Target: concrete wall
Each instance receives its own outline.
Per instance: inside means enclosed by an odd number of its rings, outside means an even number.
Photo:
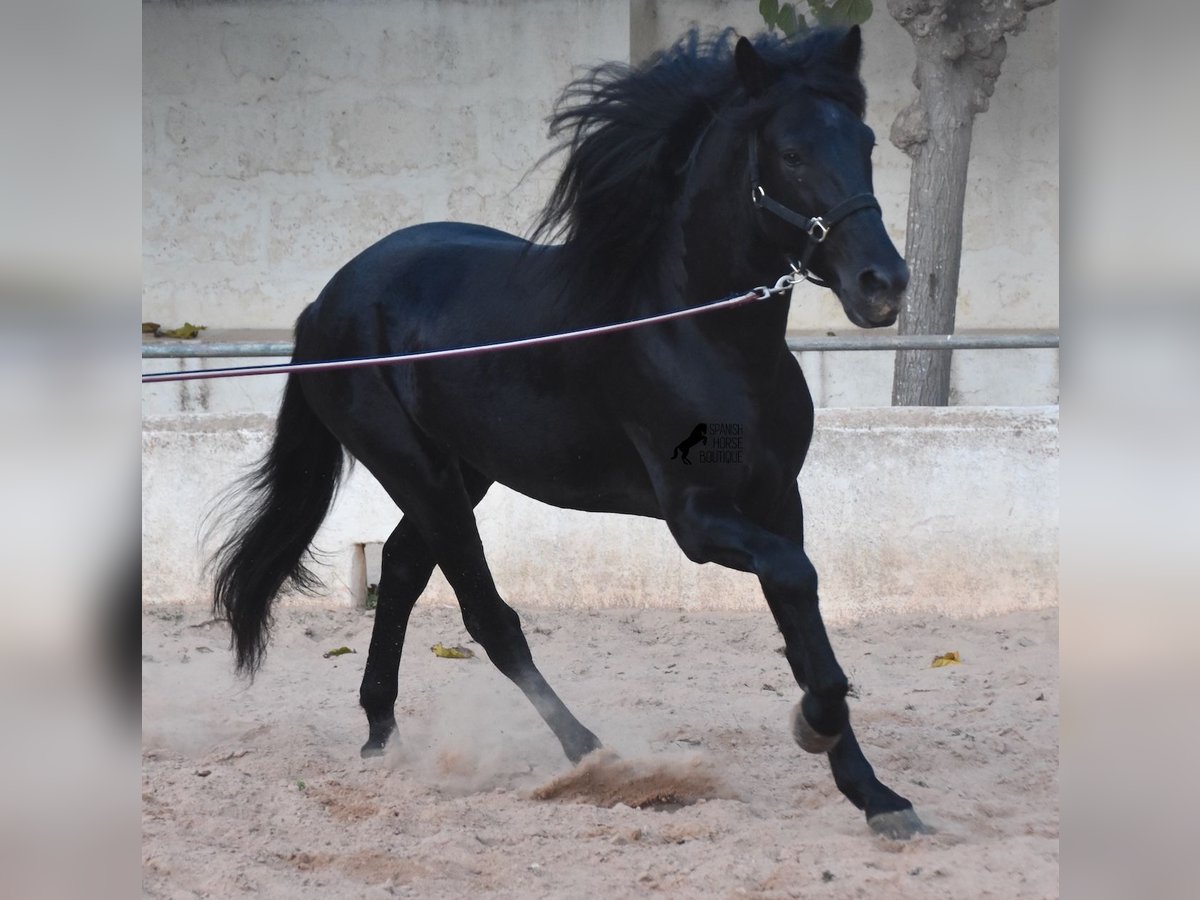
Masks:
[[[1057,604],[1058,454],[1057,409],[940,409],[819,410],[815,440],[800,483],[806,509],[807,547],[821,575],[823,610],[830,621],[853,620],[884,609],[970,616]],[[661,521],[556,510],[495,486],[477,510],[480,530],[499,589],[516,606],[636,607],[766,609],[755,578],[711,565],[695,566],[681,554]],[[201,576],[202,556],[196,540],[203,514],[235,475],[265,450],[273,428],[270,417],[191,414],[147,419],[143,433],[143,597],[145,602],[209,602],[209,586]],[[377,483],[359,465],[353,472],[316,540],[328,589],[317,602],[360,603],[366,578],[360,545],[383,542],[399,516]],[[450,590],[436,573],[426,602],[451,602]]]
[[[225,327],[286,328],[344,261],[388,232],[423,221],[460,218],[519,232],[527,227],[554,180],[553,166],[521,179],[548,148],[544,121],[558,92],[579,65],[628,56],[629,5],[611,0],[508,2],[263,2],[150,3],[143,6],[144,176],[144,315],[156,321],[200,321]]]
[[[343,262],[379,237],[402,226],[440,218],[468,219],[524,233],[554,180],[555,164],[527,173],[547,149],[544,121],[558,92],[579,67],[606,59],[639,59],[693,25],[761,30],[755,0],[501,0],[497,2],[291,2],[153,2],[143,5],[144,177],[144,318],[172,325],[188,320],[218,328],[285,329]],[[1057,6],[1034,12],[1028,32],[1014,38],[989,112],[977,121],[967,211],[959,313],[959,330],[1056,328],[1058,239]],[[875,185],[895,240],[903,246],[909,162],[886,138],[894,116],[912,97],[913,54],[908,38],[879,2],[866,30],[865,75],[871,99],[868,119],[879,135]],[[1057,403],[1057,353],[1049,350],[957,354],[953,379],[956,403]],[[829,354],[804,361],[819,405],[869,405],[889,403],[892,354]],[[277,402],[278,384],[167,390],[146,394],[148,414],[184,411],[193,403],[218,411],[271,410]],[[831,294],[806,286],[795,293],[792,324],[803,331],[852,331]]]

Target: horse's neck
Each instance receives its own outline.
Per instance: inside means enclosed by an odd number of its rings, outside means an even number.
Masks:
[[[732,199],[711,192],[696,198],[682,227],[684,246],[683,256],[684,304],[693,306],[732,295],[738,295],[760,286],[772,286],[787,270],[786,260],[780,251],[766,244],[760,237],[747,189],[744,204],[739,204],[740,191]],[[737,328],[730,329],[727,318],[720,315],[712,326],[705,329],[715,341],[737,344],[743,353],[757,356],[782,347],[785,335],[788,305],[785,298],[775,298],[735,311]],[[710,317],[700,316],[701,326]]]
[[[680,226],[684,248],[684,266],[687,274],[689,303],[704,302],[696,293],[734,294],[764,284],[773,284],[787,269],[783,254],[765,243],[752,199],[748,151],[745,137],[730,129],[716,128],[704,141],[686,191],[692,192],[680,203],[683,214]]]

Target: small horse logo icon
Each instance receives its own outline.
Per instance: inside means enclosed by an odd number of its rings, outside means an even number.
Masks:
[[[702,443],[707,445],[707,423],[699,423],[692,430],[689,436],[683,441],[675,447],[671,459],[675,459],[678,455],[681,459],[682,463],[691,465],[692,463],[688,456],[689,450],[698,443]]]

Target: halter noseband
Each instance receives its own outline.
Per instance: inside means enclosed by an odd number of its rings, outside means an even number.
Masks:
[[[790,261],[795,274],[815,284],[828,287],[828,283],[808,270],[809,262],[817,245],[824,241],[834,226],[856,212],[869,209],[882,212],[874,195],[866,192],[854,195],[837,204],[823,216],[807,217],[781,204],[768,196],[760,181],[757,147],[757,135],[752,132],[749,144],[749,157],[751,189],[751,199],[754,206],[770,213],[803,231],[809,238],[798,262]]]

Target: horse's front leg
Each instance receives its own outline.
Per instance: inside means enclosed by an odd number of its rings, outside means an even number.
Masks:
[[[803,713],[807,694],[793,711],[793,733],[800,746],[809,751],[826,751],[835,782],[840,790],[855,806],[864,811],[873,830],[890,837],[904,838],[929,831],[913,810],[911,802],[880,782],[862,750],[848,720],[840,734],[825,747],[820,742],[828,740],[817,733],[815,742],[810,722]],[[802,627],[795,613],[795,604],[786,597],[767,595],[768,603],[784,636],[787,658],[798,683],[804,689],[807,663],[797,632]],[[798,490],[794,486],[786,500],[779,519],[773,529],[802,548],[804,544],[803,506]]]
[[[797,682],[806,692],[793,713],[793,735],[804,750],[827,753],[837,786],[855,806],[864,811],[872,829],[892,837],[909,837],[926,829],[912,809],[913,804],[878,781],[851,728],[847,703],[848,681],[836,659],[819,611],[816,572],[800,541],[753,523],[717,492],[692,489],[668,517],[668,524],[684,552],[696,562],[713,562],[756,574],[785,640],[787,656]],[[787,532],[803,527],[798,492],[788,513]]]

